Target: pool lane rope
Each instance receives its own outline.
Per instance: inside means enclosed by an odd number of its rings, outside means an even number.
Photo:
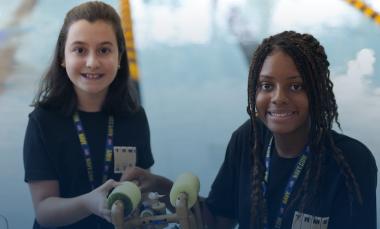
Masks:
[[[139,71],[137,63],[137,58],[134,40],[133,29],[132,17],[131,12],[130,1],[128,0],[120,0],[121,17],[124,34],[126,42],[126,46],[128,59],[129,69],[131,77],[131,79],[137,83],[139,80]]]
[[[376,24],[380,25],[380,14],[376,11],[370,6],[364,2],[360,0],[343,0],[346,2],[350,4],[354,7],[359,10],[365,15],[369,18],[373,20]]]

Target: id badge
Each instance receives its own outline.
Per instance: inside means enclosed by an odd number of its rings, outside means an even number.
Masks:
[[[296,211],[294,215],[292,225],[292,229],[301,229],[302,222],[303,216],[303,214],[297,211]]]
[[[124,172],[126,168],[133,167],[137,166],[136,165],[137,155],[136,157],[137,148],[133,146],[114,146],[113,150],[114,152],[114,172],[115,174],[119,174]]]
[[[327,229],[328,227],[328,225],[329,217],[320,217],[307,214],[296,211],[294,215],[292,225],[292,229]]]

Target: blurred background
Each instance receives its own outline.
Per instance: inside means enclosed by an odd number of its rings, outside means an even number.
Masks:
[[[143,103],[150,123],[152,148],[156,162],[152,171],[174,179],[180,172],[191,171],[201,177],[201,195],[207,195],[224,157],[226,147],[232,132],[247,119],[246,109],[247,97],[246,93],[248,69],[251,55],[256,45],[266,36],[285,30],[294,30],[311,33],[319,39],[326,49],[331,65],[331,74],[338,103],[343,133],[359,139],[369,147],[380,165],[380,76],[380,66],[376,59],[380,49],[380,26],[356,7],[343,0],[134,0],[130,0],[139,73],[139,84]],[[6,227],[5,217],[11,229],[31,228],[34,215],[28,187],[23,181],[24,175],[22,156],[23,139],[29,113],[32,109],[30,105],[40,78],[52,57],[54,45],[65,14],[71,7],[85,1],[65,0],[0,0],[0,191],[0,227]],[[380,0],[366,0],[365,3],[375,11],[380,12]],[[120,11],[120,0],[105,1]]]

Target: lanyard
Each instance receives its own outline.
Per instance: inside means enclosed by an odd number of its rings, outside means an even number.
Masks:
[[[92,190],[95,189],[94,173],[93,168],[93,162],[92,164],[90,149],[85,135],[83,126],[81,121],[77,112],[75,112],[73,116],[73,120],[76,127],[79,139],[82,149],[86,164],[88,175]],[[103,184],[107,179],[112,160],[113,138],[114,119],[113,116],[109,116],[108,120],[107,137],[106,139],[105,154],[104,166],[102,182]]]
[[[300,174],[303,169],[307,159],[310,150],[309,146],[306,146],[303,150],[301,155],[298,160],[296,166],[293,171],[292,175],[289,177],[288,182],[284,191],[284,194],[282,200],[280,204],[280,208],[275,222],[274,228],[279,229],[281,228],[283,217],[284,212],[288,203],[290,196],[294,188],[294,186],[299,177]],[[274,137],[272,137],[269,142],[267,149],[265,160],[265,166],[266,170],[265,172],[264,181],[262,184],[263,188],[263,192],[264,198],[267,198],[267,188],[269,176],[270,160],[270,156],[273,138]],[[268,224],[267,219],[264,228],[267,229],[268,227],[267,223]]]

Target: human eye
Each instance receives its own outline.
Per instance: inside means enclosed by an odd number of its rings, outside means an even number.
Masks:
[[[273,85],[269,82],[267,82],[263,81],[265,82],[260,82],[259,85],[258,89],[261,91],[270,91],[273,87]]]
[[[73,52],[79,55],[84,55],[86,51],[85,48],[81,47],[74,47],[73,50]]]
[[[111,52],[112,51],[111,48],[107,47],[101,47],[100,49],[99,47],[98,53],[101,55],[105,55]]]
[[[292,85],[291,83],[290,89],[293,91],[299,91],[303,90],[303,85],[300,83],[293,83]]]

